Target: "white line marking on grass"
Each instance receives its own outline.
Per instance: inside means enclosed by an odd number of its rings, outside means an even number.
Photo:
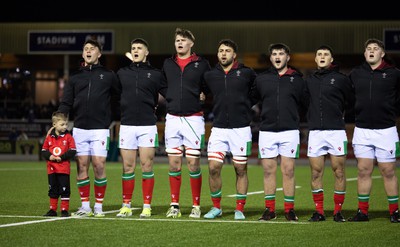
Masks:
[[[248,192],[247,195],[251,195],[260,194],[264,193],[264,191],[256,191],[254,192]],[[357,181],[357,177],[353,178],[349,178],[345,180],[347,181]],[[381,178],[381,176],[372,176],[372,179],[377,179]],[[232,195],[227,195],[227,197],[236,197],[236,194],[230,194]],[[283,188],[277,188],[276,191],[283,191]],[[295,186],[296,189],[301,188],[301,186]]]
[[[126,217],[122,218],[106,218],[86,217],[73,216],[69,217],[63,217],[51,218],[45,217],[46,219],[31,221],[22,222],[0,225],[0,228],[25,225],[32,224],[48,222],[60,220],[70,220],[74,219],[83,220],[111,220],[115,221],[119,220],[124,221],[144,221],[155,222],[153,221],[162,222],[177,222],[198,223],[227,223],[250,224],[298,224],[302,225],[306,224],[310,224],[310,222],[305,222],[283,221],[251,221],[243,220],[245,221],[239,220],[212,220],[203,219],[205,220],[195,219],[167,219],[145,218],[147,219]],[[44,218],[44,216],[27,216],[5,215],[0,215],[0,218]],[[120,211],[118,210],[114,210],[105,212],[103,213],[107,214]],[[141,208],[132,208],[136,210]]]
[[[88,217],[75,216],[67,217],[57,217],[51,218],[43,216],[25,216],[5,215],[0,215],[0,219],[1,217],[6,218],[44,218],[46,219],[31,221],[27,221],[23,222],[13,223],[8,224],[0,225],[0,228],[16,226],[32,224],[47,222],[53,221],[62,220],[81,218],[90,218]],[[119,210],[112,210],[110,211],[106,211],[102,213],[107,214],[118,212],[119,212]],[[142,208],[140,208],[132,208],[132,210],[138,210]]]
[[[100,218],[86,217],[82,217],[78,219],[87,220],[117,220],[138,221],[148,221],[169,222],[173,222],[202,223],[230,223],[251,224],[311,224],[310,222],[280,221],[256,221],[236,220],[215,220],[211,219],[207,220],[207,219],[202,220],[198,219],[162,219],[148,218],[144,219],[138,218]]]
[[[253,192],[248,192],[247,195],[261,194],[265,192],[263,191],[257,191]],[[231,194],[233,195],[227,195],[227,197],[234,197],[238,196],[235,194]],[[283,191],[283,188],[277,188],[276,191]],[[296,189],[301,188],[301,186],[295,186]]]
[[[357,177],[353,177],[355,178],[349,178],[345,180],[347,181],[357,181]],[[381,178],[381,176],[372,176],[372,179],[377,179]]]
[[[65,217],[61,218],[62,217],[58,218],[53,218],[40,220],[30,221],[14,223],[8,224],[0,225],[0,228],[15,226],[25,225],[39,223],[54,221],[60,220],[64,220],[69,218],[70,217]]]

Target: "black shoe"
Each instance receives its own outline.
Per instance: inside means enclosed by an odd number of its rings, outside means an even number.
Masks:
[[[57,212],[51,209],[47,212],[47,213],[42,216],[45,216],[49,217],[53,217],[57,216]]]
[[[64,210],[62,210],[61,213],[61,217],[69,217],[70,216],[68,211]]]
[[[275,212],[272,212],[268,209],[270,208],[266,208],[262,215],[258,220],[261,221],[266,221],[273,220],[277,218]]]
[[[344,222],[346,221],[344,217],[339,210],[334,216],[333,218],[335,222]]]
[[[289,212],[285,213],[285,216],[288,221],[298,221],[298,218],[295,213],[294,209],[290,209]]]
[[[360,209],[358,209],[357,214],[353,217],[348,219],[348,221],[360,222],[363,221],[369,221],[368,215],[363,213],[362,213]]]
[[[400,215],[398,210],[396,210],[390,217],[391,224],[392,223],[400,223]]]
[[[311,222],[325,221],[325,216],[317,212],[314,212],[312,216],[309,220]]]

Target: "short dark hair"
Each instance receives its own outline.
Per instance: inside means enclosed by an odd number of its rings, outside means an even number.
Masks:
[[[177,35],[179,35],[185,38],[190,39],[193,43],[195,40],[195,38],[192,32],[188,30],[180,28],[176,28],[175,33],[175,37],[174,35],[175,39]]]
[[[322,45],[320,45],[315,51],[317,52],[319,50],[329,50],[329,51],[333,57],[333,48],[332,50],[331,46],[324,44]]]
[[[98,48],[100,52],[102,51],[102,47],[100,43],[96,40],[92,39],[88,39],[90,40],[86,40],[84,43],[83,48],[86,44],[90,44],[96,47],[98,47]]]
[[[385,46],[383,42],[381,40],[374,38],[370,38],[372,39],[369,39],[365,42],[364,47],[364,48],[368,48],[366,47],[370,44],[376,44],[380,47],[383,49],[381,50],[385,50]]]
[[[238,49],[238,46],[233,40],[229,39],[223,39],[219,42],[218,47],[221,47],[219,46],[224,45],[232,48],[234,51],[236,53]]]
[[[274,43],[276,44],[271,44],[269,47],[269,53],[272,54],[272,51],[275,50],[279,50],[283,49],[287,54],[290,54],[290,50],[289,46],[285,45],[287,44],[279,43]]]
[[[134,44],[141,44],[145,46],[147,47],[145,48],[149,48],[148,42],[142,38],[136,38],[131,41],[131,46]]]

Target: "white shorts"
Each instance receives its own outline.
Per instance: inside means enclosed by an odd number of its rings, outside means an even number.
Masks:
[[[345,130],[309,130],[308,145],[308,149],[307,153],[308,157],[316,157],[325,155],[329,153],[329,154],[337,156],[343,155],[347,155],[347,146],[348,142]]]
[[[159,142],[157,129],[157,125],[145,126],[141,126],[121,125],[119,133],[119,148],[124,149],[131,149],[136,150],[140,147],[153,147],[155,148],[159,146]]]
[[[82,129],[74,127],[73,130],[73,136],[75,140],[77,151],[77,156],[96,156],[107,157],[107,153],[109,148],[110,138],[110,133],[109,129],[96,129],[90,130]]]
[[[378,162],[395,162],[397,157],[399,157],[399,150],[395,149],[399,144],[399,138],[396,126],[384,129],[367,129],[355,127],[353,136],[352,145],[354,150],[354,154],[356,158],[362,158],[377,159]]]
[[[210,154],[210,152],[230,152],[234,156],[249,156],[251,153],[252,135],[250,126],[246,127],[229,129],[224,128],[220,128],[212,127],[210,136],[208,142],[208,146],[207,150]]]
[[[277,132],[263,131],[259,131],[259,158],[271,158],[279,156],[277,155],[282,155],[286,157],[295,158],[299,158],[300,152],[300,130],[290,130],[286,131]]]
[[[170,114],[166,114],[165,135],[165,142],[166,148],[176,148],[182,146],[193,149],[200,149],[204,147],[205,139],[204,141],[205,131],[205,125],[203,116],[174,116]]]

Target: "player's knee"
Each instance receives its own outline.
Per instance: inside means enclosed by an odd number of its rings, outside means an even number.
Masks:
[[[223,152],[209,152],[208,155],[208,159],[209,161],[212,160],[222,163],[224,162],[225,154],[227,153]]]
[[[187,149],[186,150],[186,157],[189,158],[200,158],[201,153],[200,150],[196,149],[193,149],[189,148]]]
[[[233,156],[232,158],[233,162],[237,164],[241,164],[242,165],[247,163],[248,157],[246,156]]]
[[[168,155],[169,156],[182,156],[183,154],[183,148],[181,145],[180,147],[174,148],[166,148],[166,152]]]

